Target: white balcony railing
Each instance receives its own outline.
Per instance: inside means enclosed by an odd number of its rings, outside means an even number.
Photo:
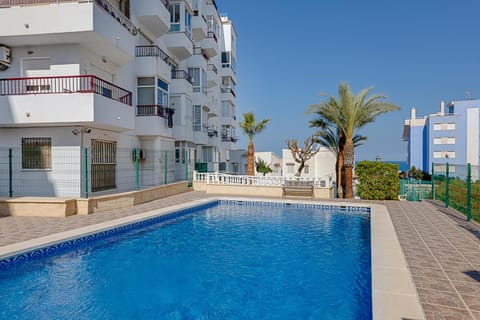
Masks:
[[[220,173],[202,173],[194,171],[193,177],[193,181],[205,182],[208,184],[237,185],[263,186],[276,187],[282,187],[286,185],[286,182],[291,181],[310,183],[316,188],[329,187],[333,186],[333,177],[329,176],[312,178],[302,177],[293,177],[271,176],[256,176],[236,175],[232,175]]]

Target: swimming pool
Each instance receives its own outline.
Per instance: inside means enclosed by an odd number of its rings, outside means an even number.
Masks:
[[[371,319],[370,219],[368,214],[343,208],[326,208],[291,204],[253,203],[223,201],[206,207],[176,215],[171,219],[162,219],[157,223],[110,236],[91,237],[93,241],[80,241],[76,249],[14,264],[0,271],[0,318],[32,318],[117,319],[121,318],[204,319],[255,319],[266,318],[289,319]]]

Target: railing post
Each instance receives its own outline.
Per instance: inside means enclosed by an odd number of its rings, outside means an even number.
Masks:
[[[471,177],[471,165],[469,162],[467,165],[467,221],[471,221],[472,217],[472,202],[471,204],[472,198],[471,200],[472,195],[471,182],[472,184]]]
[[[190,149],[186,148],[185,151],[185,178],[186,176],[185,180],[188,181],[188,166],[189,160],[188,153],[189,155],[188,150]]]
[[[449,205],[449,164],[447,161],[446,166],[446,182],[445,199],[445,205],[447,209]]]
[[[85,146],[84,151],[84,178],[85,184],[84,188],[85,194],[85,198],[88,198],[89,196],[88,176],[88,150]]]
[[[139,150],[138,145],[135,150],[135,188],[138,192],[139,188]]]
[[[164,167],[164,183],[165,185],[167,184],[167,180],[168,164],[168,152],[167,150],[165,151],[164,162],[165,162]]]
[[[9,151],[9,197],[13,197],[13,155],[12,148],[10,148]]]
[[[434,169],[435,167],[433,161],[432,163],[432,173],[431,177],[432,187],[431,186],[432,190],[432,199],[435,200],[435,169]]]

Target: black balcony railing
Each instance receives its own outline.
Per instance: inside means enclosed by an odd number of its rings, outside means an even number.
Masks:
[[[174,79],[184,79],[190,83],[191,85],[192,83],[192,79],[191,77],[186,71],[182,70],[172,70],[171,74],[171,78]]]
[[[235,90],[234,92],[233,88],[229,87],[223,87],[225,88],[221,88],[221,92],[224,93],[229,93],[233,95],[233,97],[236,97]]]
[[[213,38],[215,42],[218,42],[218,39],[216,34],[212,31],[208,31],[207,34],[207,38]]]
[[[40,77],[11,78],[5,79],[0,79],[0,96],[17,95],[58,94],[89,93],[93,93],[101,95],[105,97],[132,106],[132,94],[131,92],[102,79],[92,75],[78,75],[74,76],[62,76]]]
[[[211,71],[215,73],[216,75],[218,72],[218,71],[215,65],[213,64],[208,64],[207,67],[207,71]]]
[[[173,119],[174,109],[167,107],[159,105],[137,105],[137,108],[136,113],[137,117],[143,117],[154,116],[161,117],[168,120],[168,127],[171,128],[173,127]]]
[[[196,55],[202,55],[204,59],[208,61],[209,59],[209,58],[206,52],[203,48],[199,47],[193,47],[193,54]]]
[[[174,61],[171,59],[169,55],[162,50],[162,49],[155,45],[144,45],[140,46],[136,46],[136,57],[151,57],[153,56],[158,57],[164,61],[166,63],[170,65],[175,65]]]
[[[235,143],[239,140],[237,138],[230,136],[222,135],[222,142],[231,142]]]

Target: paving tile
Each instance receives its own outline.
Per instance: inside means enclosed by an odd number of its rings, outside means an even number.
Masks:
[[[480,295],[472,295],[474,296],[468,295],[461,295],[461,296],[468,308],[475,311],[480,312]]]
[[[417,291],[421,302],[424,304],[440,305],[443,306],[455,308],[464,309],[465,305],[461,298],[457,294],[453,292],[446,292],[434,290],[418,289]]]
[[[440,291],[455,292],[455,290],[453,286],[449,283],[449,281],[444,278],[438,277],[440,278],[430,277],[412,276],[416,287],[419,289],[434,290]]]
[[[475,320],[470,314],[470,313],[467,309],[463,309],[455,308],[444,306],[425,303],[424,302],[423,306],[425,314],[427,320]]]

